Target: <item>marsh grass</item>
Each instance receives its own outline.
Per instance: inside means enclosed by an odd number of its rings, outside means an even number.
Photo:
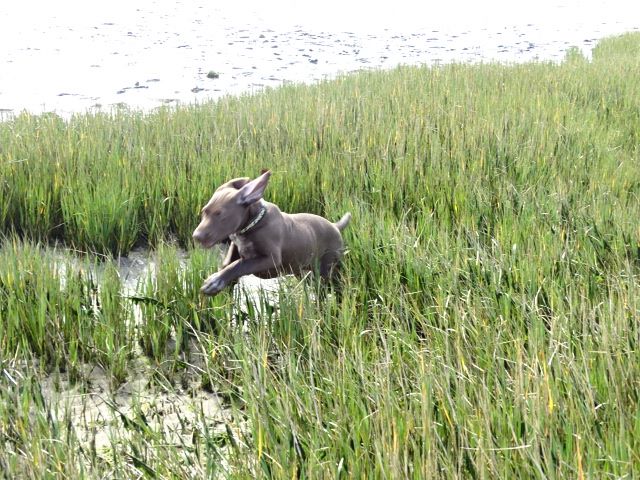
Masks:
[[[640,149],[639,35],[632,34],[601,41],[589,62],[574,49],[563,63],[457,65],[364,72],[311,86],[290,85],[258,95],[224,99],[212,104],[144,114],[124,111],[60,119],[53,115],[21,115],[0,125],[0,221],[8,236],[0,251],[0,325],[2,376],[0,423],[6,448],[0,464],[17,475],[37,477],[44,473],[162,477],[197,475],[242,478],[631,478],[640,467],[640,353],[640,229]],[[286,285],[275,305],[266,298],[239,318],[229,291],[209,301],[197,295],[202,279],[216,267],[218,254],[189,249],[185,260],[167,238],[188,246],[199,208],[223,180],[258,173],[265,166],[274,171],[267,197],[287,211],[312,211],[337,220],[346,209],[352,211],[340,291],[324,292],[310,280],[296,296]],[[189,439],[171,443],[164,432],[147,427],[143,410],[124,413],[109,453],[87,450],[69,425],[50,416],[47,400],[38,396],[38,383],[44,373],[64,368],[82,383],[81,365],[96,362],[112,372],[114,389],[126,379],[128,360],[141,352],[150,359],[164,388],[179,388],[192,376],[224,398],[230,417],[221,429],[202,414],[195,423],[180,418]],[[121,296],[112,264],[99,287],[90,270],[56,261],[42,243],[54,239],[88,253],[126,253],[135,242],[146,242],[156,248],[157,270],[137,287],[135,295]],[[30,437],[23,425],[35,416]]]
[[[144,353],[158,361],[164,360],[169,346],[173,348],[173,356],[177,358],[181,352],[188,348],[188,339],[198,332],[216,331],[218,320],[215,315],[226,316],[225,310],[219,299],[209,300],[200,295],[199,290],[202,280],[206,276],[212,265],[216,265],[219,259],[218,251],[209,252],[200,250],[193,251],[188,261],[184,262],[179,258],[179,254],[175,247],[163,245],[156,251],[156,270],[149,273],[142,286],[142,295],[132,299],[140,305],[143,322],[140,326],[140,343]]]

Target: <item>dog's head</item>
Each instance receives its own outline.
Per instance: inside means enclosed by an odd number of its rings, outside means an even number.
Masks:
[[[223,241],[243,228],[249,220],[249,210],[252,204],[262,199],[264,191],[268,183],[271,173],[268,169],[258,177],[252,180],[246,177],[234,179],[220,186],[214,193],[210,200],[201,210],[201,222],[193,233],[193,239],[203,247],[209,248]]]

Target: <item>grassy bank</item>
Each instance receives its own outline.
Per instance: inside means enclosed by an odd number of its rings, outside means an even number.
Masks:
[[[7,238],[0,250],[0,439],[0,468],[19,476],[212,476],[294,478],[622,478],[640,470],[640,227],[640,36],[636,34],[601,41],[589,62],[573,51],[562,64],[456,65],[361,73],[311,86],[288,86],[262,94],[147,114],[123,111],[112,114],[79,115],[66,122],[54,115],[22,116],[0,124],[0,224]],[[214,268],[216,254],[193,250],[183,266],[169,238],[188,248],[199,209],[219,183],[234,176],[255,175],[265,166],[274,171],[267,197],[286,211],[310,211],[335,219],[349,209],[355,217],[345,233],[348,251],[342,295],[315,300],[313,284],[295,296],[284,287],[278,306],[249,311],[247,332],[238,325],[229,293],[208,301],[197,296],[202,278]],[[178,414],[181,435],[175,439],[140,402],[121,413],[115,401],[110,441],[101,446],[75,429],[64,404],[42,393],[43,379],[58,378],[92,389],[86,366],[99,366],[110,380],[105,399],[120,390],[142,357],[150,390],[184,389],[196,377],[199,389],[217,391],[230,413],[221,431],[204,413],[188,420]],[[158,270],[129,295],[122,295],[114,261],[100,255],[126,252],[141,242],[157,249]],[[69,261],[45,246],[54,242],[89,254]],[[97,257],[104,274],[95,278]],[[143,319],[134,327],[136,311]]]

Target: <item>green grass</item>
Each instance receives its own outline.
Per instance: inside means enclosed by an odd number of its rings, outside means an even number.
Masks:
[[[563,63],[455,65],[358,73],[311,86],[287,86],[261,94],[146,114],[126,111],[61,118],[23,114],[0,125],[0,225],[7,236],[0,250],[0,468],[16,477],[63,477],[412,478],[632,478],[640,468],[640,82],[639,33],[600,41],[589,62],[574,49]],[[234,299],[227,291],[213,300],[200,298],[197,288],[219,260],[216,253],[190,249],[190,235],[198,220],[198,211],[218,184],[237,176],[256,176],[263,167],[275,171],[266,196],[286,211],[310,211],[336,220],[348,209],[354,217],[344,236],[348,246],[341,294],[319,295],[311,281],[296,294],[285,284],[278,304],[249,309],[245,332],[234,317]],[[79,435],[69,408],[52,401],[41,385],[56,377],[92,392],[91,365],[106,371],[116,428],[105,449]],[[167,434],[165,414],[138,399],[126,410],[115,400],[143,358],[150,389],[160,392],[216,391],[229,411],[224,421],[178,413],[179,441]],[[154,247],[157,271],[139,284],[134,295],[123,295],[112,254],[127,253],[136,243]],[[86,253],[76,258],[64,255],[64,246]],[[172,241],[189,249],[183,260]]]

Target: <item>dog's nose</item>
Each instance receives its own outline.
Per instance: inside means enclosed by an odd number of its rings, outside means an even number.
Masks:
[[[196,242],[201,243],[204,239],[205,235],[200,231],[196,229],[193,233],[192,236],[193,240]]]

